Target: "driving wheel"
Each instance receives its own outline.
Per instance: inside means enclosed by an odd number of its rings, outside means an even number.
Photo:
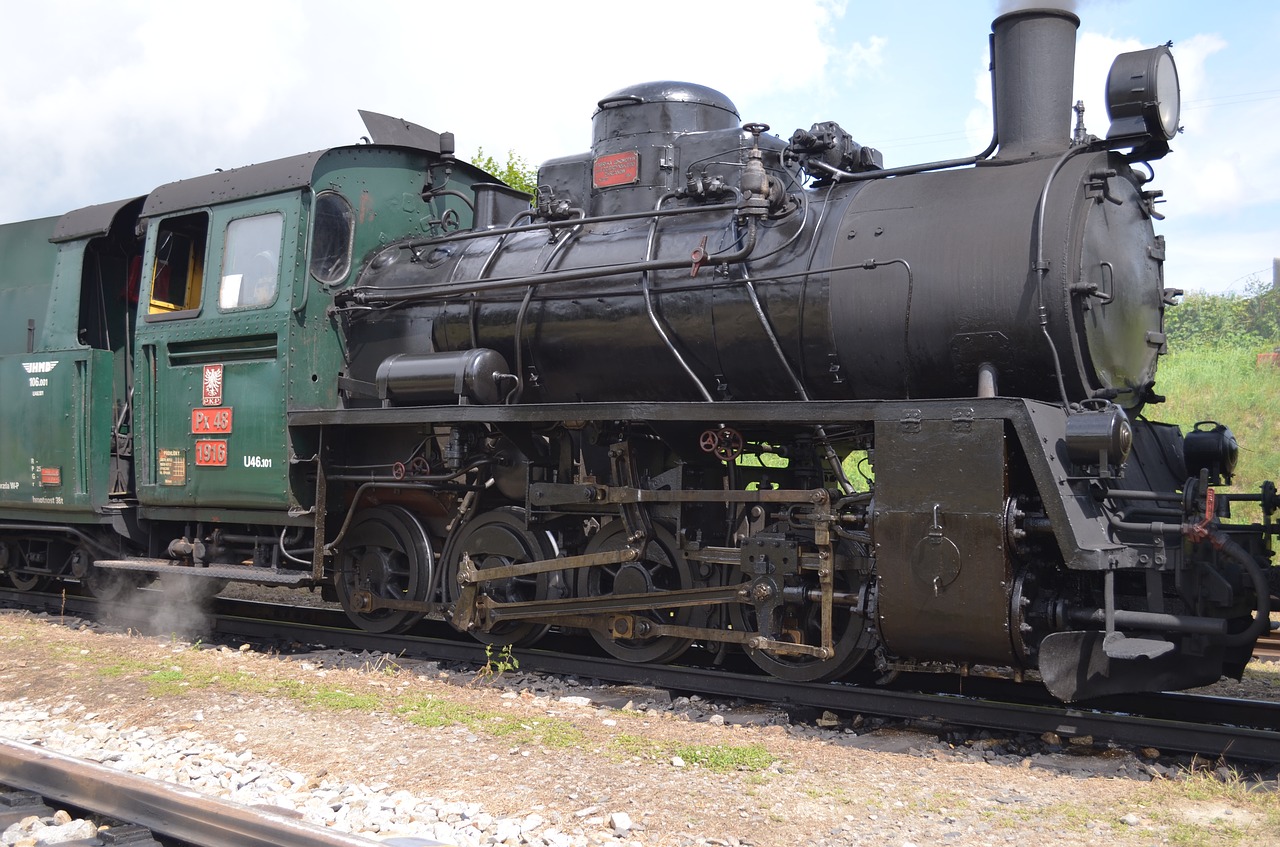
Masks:
[[[584,570],[579,581],[579,596],[598,597],[617,594],[642,594],[681,590],[693,587],[693,578],[687,562],[679,552],[678,542],[667,528],[655,525],[654,536],[646,546],[644,558],[636,561],[592,567]],[[693,639],[669,635],[659,636],[613,637],[608,633],[592,629],[590,634],[607,653],[622,660],[641,663],[658,663],[671,661],[687,650]],[[586,553],[620,550],[628,546],[627,532],[622,520],[614,520],[601,529],[588,543]],[[663,609],[659,607],[631,613],[641,626],[644,621],[688,627],[695,611],[690,607]],[[654,604],[662,602],[655,596]]]
[[[481,514],[459,529],[450,539],[444,554],[445,568],[444,580],[449,603],[457,603],[461,593],[457,572],[465,555],[478,571],[555,558],[555,547],[549,534],[529,529],[526,524],[525,510],[515,507],[503,507]],[[486,581],[478,583],[478,594],[500,603],[515,603],[562,598],[568,594],[562,571]],[[549,629],[549,625],[507,620],[486,630],[472,630],[471,635],[485,644],[527,646],[539,640]]]
[[[763,649],[745,648],[755,664],[773,676],[795,682],[813,682],[831,680],[845,676],[861,663],[874,646],[874,634],[871,623],[865,615],[844,604],[835,604],[833,608],[832,633],[834,655],[828,659]],[[821,645],[821,603],[807,599],[767,605],[775,640],[815,646]],[[834,593],[848,596],[863,592],[859,608],[868,609],[866,592],[871,592],[870,584],[856,571],[836,570],[834,577]],[[750,602],[730,604],[730,618],[735,629],[753,633],[760,630],[757,607]],[[844,553],[866,557],[865,547],[846,541]],[[801,578],[812,583],[808,588],[817,589],[817,577],[809,571],[801,571]]]

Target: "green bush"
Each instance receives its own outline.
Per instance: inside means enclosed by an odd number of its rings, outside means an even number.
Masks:
[[[1166,309],[1165,328],[1170,349],[1175,352],[1190,349],[1217,348],[1256,349],[1256,353],[1280,344],[1280,290],[1254,277],[1247,282],[1243,293],[1215,294],[1194,291],[1187,294],[1179,305]]]
[[[511,187],[532,195],[536,194],[538,169],[513,151],[508,151],[505,163],[500,162],[491,155],[486,154],[482,148],[478,148],[476,155],[471,158],[470,163],[498,178]]]

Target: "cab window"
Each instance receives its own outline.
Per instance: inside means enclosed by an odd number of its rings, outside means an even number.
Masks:
[[[315,200],[311,244],[310,273],[319,282],[327,285],[341,282],[350,273],[354,229],[354,215],[351,205],[342,195],[329,191],[318,194]]]
[[[160,314],[196,310],[200,305],[208,227],[208,214],[197,213],[167,219],[161,222],[157,231],[154,265],[151,270],[151,291],[149,301],[149,314]]]
[[[284,217],[280,212],[232,220],[227,227],[218,302],[222,310],[263,307],[275,301],[279,289],[281,245]]]

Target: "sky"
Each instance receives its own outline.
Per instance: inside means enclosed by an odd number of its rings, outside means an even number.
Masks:
[[[456,135],[459,154],[467,159],[480,148],[502,160],[510,150],[531,163],[588,150],[595,103],[610,92],[637,82],[668,78],[709,85],[735,101],[743,121],[768,123],[783,138],[818,121],[836,120],[861,143],[881,150],[888,167],[974,155],[991,136],[988,36],[994,16],[1018,4],[1003,0],[740,0],[618,5],[584,0],[474,0],[469,4],[431,0],[220,0],[219,4],[145,0],[0,0],[0,222],[56,215],[74,208],[140,195],[173,180],[357,141],[366,132],[356,110],[379,111]],[[1080,16],[1074,100],[1085,100],[1088,131],[1105,136],[1104,78],[1115,54],[1172,41],[1182,87],[1184,132],[1172,141],[1173,153],[1155,164],[1156,188],[1165,191],[1166,285],[1187,290],[1243,292],[1251,280],[1271,283],[1273,258],[1280,253],[1280,4],[1271,0],[1075,0],[1047,0],[1039,5],[1068,6]]]

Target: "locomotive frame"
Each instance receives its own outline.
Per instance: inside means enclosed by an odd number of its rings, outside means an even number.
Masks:
[[[1108,138],[1067,133],[1076,16],[1055,10],[1021,10],[992,25],[996,130],[989,150],[971,159],[893,169],[831,122],[780,140],[761,124],[743,124],[724,94],[683,82],[636,85],[600,100],[591,152],[544,163],[534,203],[453,156],[453,138],[389,117],[362,112],[374,140],[165,185],[145,196],[0,228],[0,380],[7,434],[0,446],[0,570],[20,589],[71,580],[114,599],[155,577],[200,596],[230,580],[319,588],[340,601],[355,624],[375,632],[401,631],[433,616],[490,643],[530,645],[551,628],[588,633],[605,652],[633,663],[673,661],[690,648],[745,651],[765,672],[805,682],[904,671],[982,672],[1040,681],[1064,701],[1121,691],[1188,687],[1240,672],[1269,621],[1276,489],[1226,495],[1236,454],[1230,430],[1213,423],[1188,434],[1144,418],[1164,340],[1163,242],[1150,227],[1159,195],[1136,165],[1166,155],[1177,120],[1167,101],[1172,60],[1166,47],[1123,56],[1114,65]],[[1259,502],[1262,524],[1229,523],[1235,501]]]

